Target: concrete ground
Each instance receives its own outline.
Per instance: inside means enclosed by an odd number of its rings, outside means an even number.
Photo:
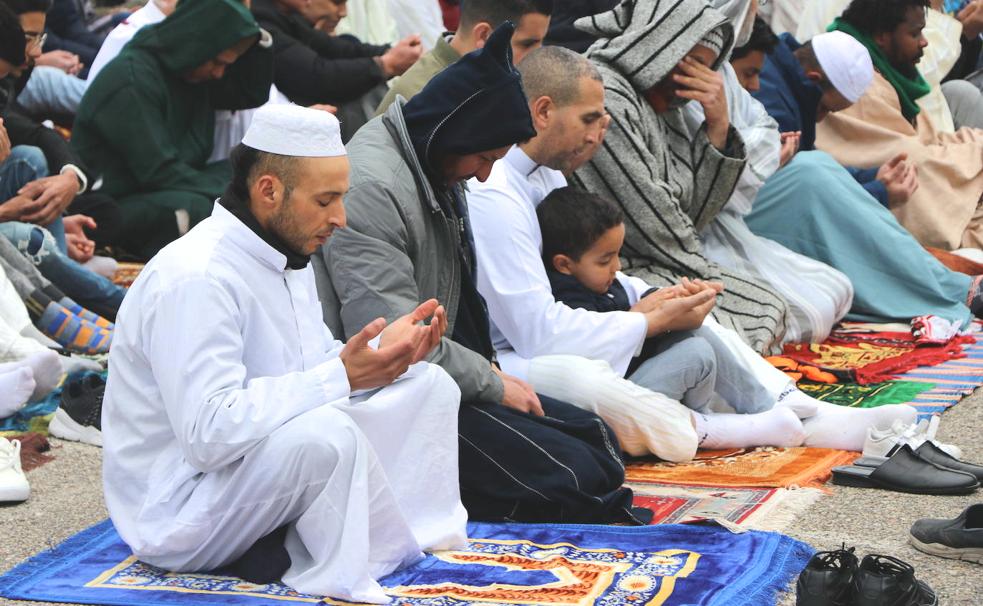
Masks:
[[[928,556],[907,545],[907,531],[913,521],[922,517],[954,517],[968,505],[983,501],[983,491],[969,497],[938,497],[906,495],[882,491],[833,487],[833,493],[806,510],[786,532],[820,549],[837,548],[842,542],[857,547],[858,556],[873,553],[892,555],[910,563],[916,568],[916,575],[937,590],[942,606],[983,606],[983,566]],[[0,528],[4,529],[0,552],[0,570],[6,570],[35,553],[55,545],[64,539],[106,517],[101,491],[100,468],[100,449],[52,439],[56,459],[28,474],[33,492],[30,500],[22,505],[0,506]],[[965,460],[983,463],[983,393],[982,389],[946,414],[941,425],[940,439],[963,447]],[[794,605],[794,595],[788,594],[778,602],[783,605]],[[35,604],[0,599],[0,606]]]

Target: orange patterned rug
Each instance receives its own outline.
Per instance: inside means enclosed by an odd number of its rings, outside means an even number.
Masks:
[[[626,483],[655,483],[728,488],[764,488],[819,487],[829,479],[832,467],[851,463],[858,457],[858,453],[838,450],[807,448],[781,448],[764,447],[750,450],[711,451],[701,452],[695,460],[687,463],[676,464],[651,460],[640,460],[629,464],[626,469]]]
[[[120,262],[116,273],[113,278],[113,282],[117,285],[123,287],[128,288],[135,280],[144,266],[144,263]]]

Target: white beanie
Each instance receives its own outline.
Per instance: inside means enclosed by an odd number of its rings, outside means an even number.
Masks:
[[[848,34],[840,31],[834,31],[818,35],[811,40],[813,50],[818,61],[826,76],[839,93],[851,103],[856,103],[864,94],[873,81],[873,65],[868,51],[864,45]]]
[[[346,151],[342,142],[339,120],[329,112],[287,104],[267,104],[257,110],[247,131],[242,140],[242,144],[264,152],[295,157],[327,157],[346,156]]]

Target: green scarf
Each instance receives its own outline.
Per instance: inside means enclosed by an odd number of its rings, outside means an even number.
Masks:
[[[913,121],[920,111],[920,108],[916,102],[917,99],[930,93],[930,86],[919,72],[915,79],[907,77],[894,68],[872,38],[860,31],[852,25],[838,18],[827,29],[827,31],[841,31],[855,38],[868,49],[874,66],[889,82],[897,92],[900,102],[903,115],[909,122]]]

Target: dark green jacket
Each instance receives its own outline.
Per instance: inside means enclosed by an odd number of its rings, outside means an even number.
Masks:
[[[185,81],[182,75],[248,37],[260,36],[260,28],[242,3],[234,0],[182,0],[174,13],[159,24],[143,28],[113,61],[102,70],[85,94],[76,117],[72,143],[92,172],[104,178],[104,192],[120,196],[167,190],[186,191],[218,198],[225,186],[216,176],[202,173],[212,152],[215,109],[245,109],[259,106],[267,100],[272,79],[273,52],[256,43],[235,63],[229,67],[221,80],[196,85]]]

